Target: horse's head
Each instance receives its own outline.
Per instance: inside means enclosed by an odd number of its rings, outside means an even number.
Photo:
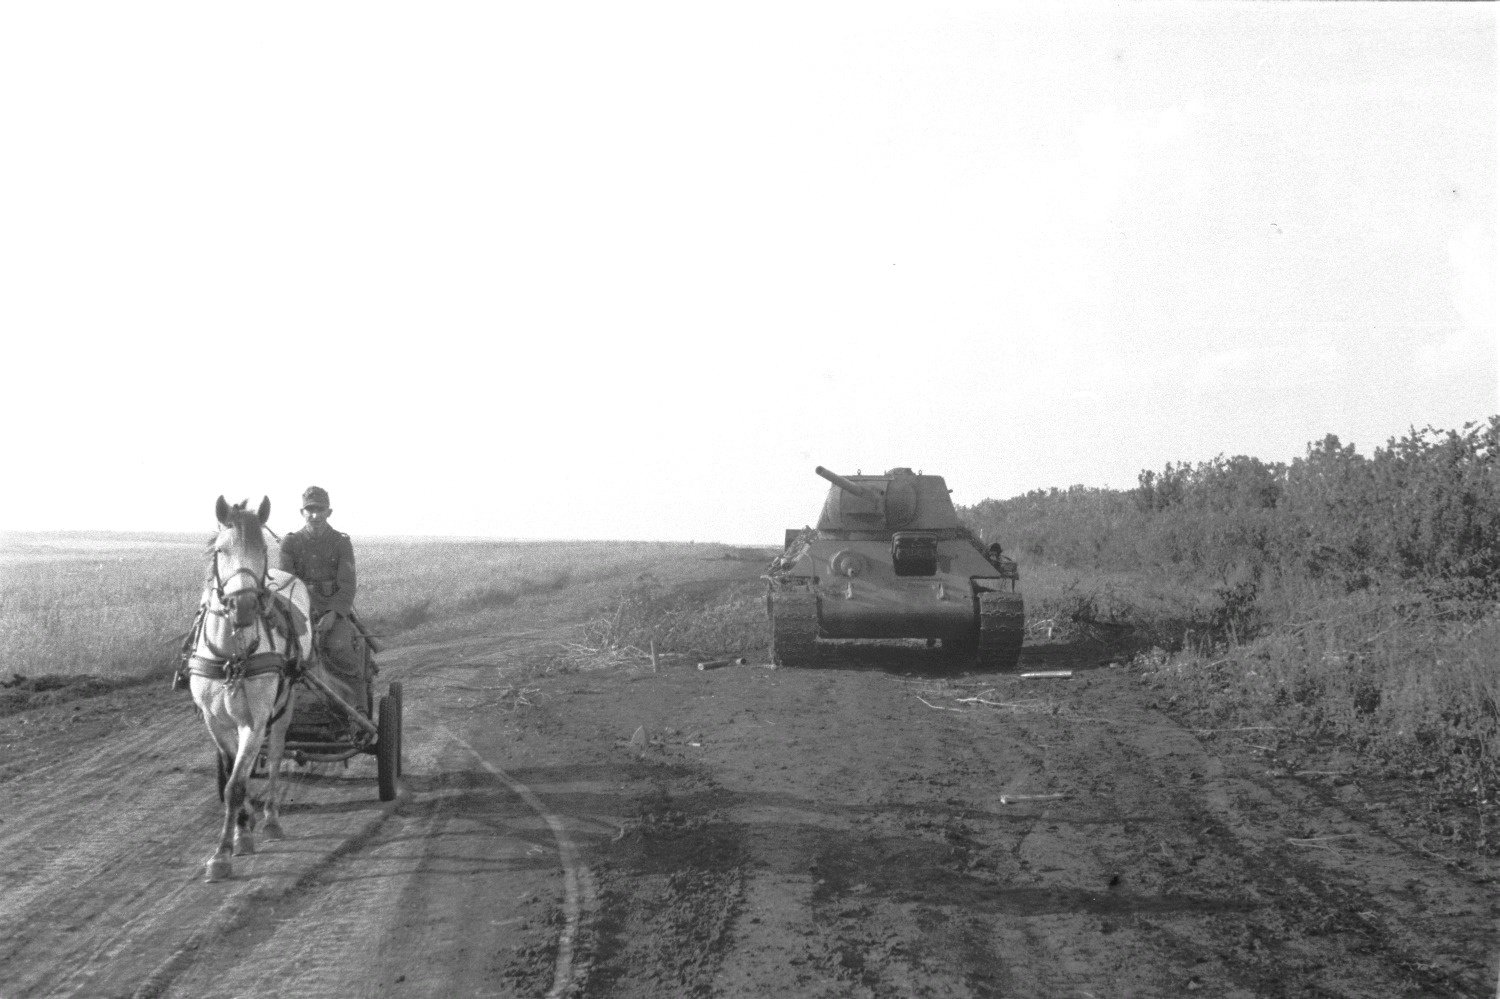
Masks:
[[[216,503],[216,517],[221,528],[211,545],[212,575],[216,597],[228,610],[236,627],[249,627],[256,619],[265,593],[269,560],[263,529],[270,513],[270,500],[264,497],[256,512],[247,510],[248,500],[230,506],[221,494]]]

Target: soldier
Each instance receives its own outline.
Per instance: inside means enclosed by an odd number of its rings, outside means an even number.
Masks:
[[[301,511],[307,526],[297,531],[288,533],[281,541],[279,551],[280,568],[300,578],[309,588],[315,636],[325,667],[360,692],[354,705],[363,707],[367,690],[364,636],[358,631],[353,609],[356,586],[355,558],[349,536],[334,529],[327,521],[331,511],[328,492],[319,486],[309,486],[303,493]]]

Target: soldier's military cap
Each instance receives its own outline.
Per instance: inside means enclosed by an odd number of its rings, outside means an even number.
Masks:
[[[317,486],[309,486],[302,495],[302,508],[315,507],[330,507],[329,493],[324,489]]]

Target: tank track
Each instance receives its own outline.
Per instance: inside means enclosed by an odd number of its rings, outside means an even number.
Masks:
[[[804,667],[818,665],[819,654],[816,639],[818,630],[817,599],[812,587],[807,582],[774,580],[771,584],[767,597],[767,607],[771,625],[771,647],[772,661],[780,667]]]
[[[982,591],[978,593],[979,611],[979,631],[978,654],[979,664],[982,668],[1010,670],[1017,666],[1024,637],[1024,605],[1022,595],[1015,592],[998,592]]]

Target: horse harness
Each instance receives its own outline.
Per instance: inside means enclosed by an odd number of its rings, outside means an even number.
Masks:
[[[182,646],[182,663],[174,678],[174,690],[186,685],[186,675],[193,675],[223,682],[232,687],[250,678],[273,673],[277,676],[276,708],[267,722],[268,727],[276,723],[288,708],[290,701],[284,696],[289,686],[301,676],[303,669],[296,626],[289,608],[268,589],[265,570],[258,575],[249,568],[238,568],[225,580],[219,573],[219,552],[215,550],[212,561],[214,606],[206,598]],[[222,650],[204,633],[208,615],[227,617],[231,612],[226,599],[226,583],[241,574],[247,575],[253,580],[257,611],[257,635],[246,649]],[[278,630],[286,637],[288,652],[284,654],[274,650],[258,651],[262,633],[269,637]],[[197,653],[200,643],[210,652],[209,657]]]
[[[258,609],[257,621],[261,626],[259,630],[269,636],[278,626],[287,639],[289,655],[272,650],[257,652],[261,639],[259,633],[246,650],[224,651],[203,633],[208,614],[225,617],[230,613],[225,603],[225,581],[219,576],[217,552],[213,564],[216,607],[204,602],[184,646],[189,674],[232,683],[256,676],[274,672],[294,679],[301,672],[296,630],[290,613],[282,603],[269,595],[264,576],[256,577],[253,571],[245,568],[237,569],[229,578],[243,573],[254,578]],[[207,657],[196,654],[200,640],[213,656]]]

